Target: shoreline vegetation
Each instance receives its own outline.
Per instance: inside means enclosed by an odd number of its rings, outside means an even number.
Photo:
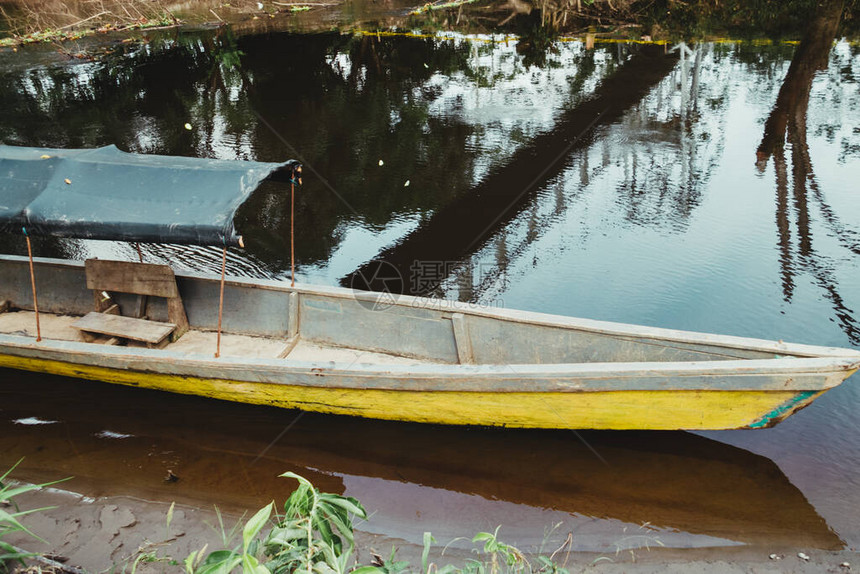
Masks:
[[[106,0],[71,2],[47,0],[39,0],[35,2],[10,2],[0,3],[0,21],[2,21],[0,47],[15,47],[25,44],[48,42],[61,42],[109,32],[119,32],[179,25],[181,21],[159,0]]]
[[[211,526],[217,537],[216,548],[202,540],[189,540],[190,547],[197,548],[184,556],[172,556],[165,546],[186,534],[171,527],[175,516],[185,517],[172,502],[163,521],[163,542],[148,541],[118,563],[112,565],[110,570],[136,573],[143,564],[160,564],[163,569],[191,574],[228,574],[238,571],[247,574],[401,574],[416,572],[427,574],[569,574],[566,567],[571,555],[572,533],[567,535],[562,545],[548,555],[542,551],[529,556],[517,548],[498,540],[499,526],[493,533],[480,532],[472,538],[473,553],[458,565],[450,564],[441,565],[430,561],[431,550],[437,542],[429,531],[424,533],[419,566],[397,558],[397,548],[393,545],[387,558],[371,549],[369,564],[362,564],[356,549],[354,520],[369,521],[367,512],[359,501],[351,497],[321,492],[309,480],[291,471],[279,476],[298,481],[298,486],[287,499],[281,513],[273,501],[257,511],[247,521],[244,514],[232,526],[215,506],[217,524]],[[0,509],[0,574],[84,574],[88,570],[68,562],[68,558],[23,549],[36,543],[51,544],[22,523],[23,517],[57,509],[54,505],[22,510],[15,497],[38,491],[67,479],[41,484],[19,484],[11,481],[8,475],[20,464],[21,459],[0,477],[0,507],[11,507],[10,511]],[[119,528],[136,525],[137,521],[128,509],[122,509],[133,518],[118,521]],[[13,543],[9,543],[10,535],[21,534]],[[103,527],[107,521],[102,511],[100,520]]]
[[[540,547],[523,550],[503,541],[505,525],[469,537],[437,542],[429,531],[417,543],[362,532],[354,527],[373,520],[357,499],[318,491],[307,479],[289,472],[280,476],[298,481],[298,486],[279,508],[273,501],[252,514],[197,508],[186,505],[123,497],[89,498],[66,491],[12,481],[5,473],[0,491],[5,497],[0,514],[0,574],[85,574],[92,572],[147,574],[170,572],[192,574],[358,574],[567,574],[587,572],[643,574],[657,572],[708,574],[779,570],[794,572],[849,572],[858,555],[854,549],[830,550],[778,546],[770,547],[739,545],[667,549],[648,523],[638,532],[619,531],[614,550],[591,552],[574,549],[576,534],[559,528],[551,542],[547,531]],[[81,500],[70,505],[69,495]]]
[[[581,38],[588,42],[601,41],[666,42],[724,39],[797,41],[817,6],[816,0],[648,0],[437,0],[396,9],[389,5],[386,9],[399,15],[386,18],[384,25],[369,26],[375,30],[418,31],[429,33],[454,30],[467,33],[508,34],[547,42],[564,36]],[[181,26],[222,26],[269,20],[302,18],[310,23],[317,19],[321,29],[332,24],[331,12],[360,3],[364,0],[288,1],[264,0],[191,0],[183,3],[167,0],[10,0],[0,3],[0,47],[16,48],[24,44],[65,42],[109,33]],[[844,0],[840,36],[856,37],[860,0]],[[365,22],[342,22],[338,24],[365,32]]]

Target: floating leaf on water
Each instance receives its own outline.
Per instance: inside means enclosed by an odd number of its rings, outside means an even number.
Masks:
[[[404,182],[404,187],[408,187],[410,184],[410,180],[406,180],[405,184]]]
[[[189,123],[185,123],[184,126],[186,130],[192,130],[192,125]]]
[[[42,159],[47,159],[51,158],[51,156],[46,154],[44,154],[39,157]]]
[[[69,185],[72,183],[70,179],[66,178],[65,180],[64,178],[64,182]]]
[[[384,164],[384,162],[381,158],[378,163],[379,166],[383,166]]]

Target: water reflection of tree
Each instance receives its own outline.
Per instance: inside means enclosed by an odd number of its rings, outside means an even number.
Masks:
[[[719,163],[720,150],[724,149],[721,110],[725,111],[731,88],[722,76],[726,69],[718,63],[729,54],[725,46],[701,45],[686,54],[668,76],[651,88],[617,123],[602,130],[599,137],[571,154],[564,174],[541,190],[520,216],[502,229],[480,250],[464,261],[441,287],[439,291],[466,301],[486,301],[507,288],[512,268],[522,273],[541,264],[540,259],[552,258],[555,247],[542,246],[540,255],[535,254],[534,244],[550,230],[559,227],[572,213],[589,211],[591,183],[606,178],[616,182],[613,203],[621,224],[678,233],[686,228],[695,209],[701,202],[713,171]],[[594,220],[582,225],[577,235],[582,242],[591,234]],[[700,114],[699,105],[714,105],[721,102],[711,113]],[[527,261],[517,268],[516,260]]]
[[[840,294],[832,264],[821,254],[814,250],[810,225],[810,196],[819,206],[823,221],[846,248],[855,254],[860,254],[860,243],[856,232],[844,226],[827,203],[813,170],[807,138],[807,114],[812,83],[816,73],[827,67],[829,55],[838,29],[843,9],[843,0],[826,0],[821,3],[793,57],[771,113],[765,122],[763,138],[756,152],[758,168],[763,171],[769,159],[773,156],[776,180],[776,217],[783,297],[787,303],[791,301],[795,287],[795,275],[800,271],[808,272],[830,302],[840,326],[854,344],[860,343],[860,325]],[[796,246],[793,245],[791,216],[792,206],[795,216]],[[786,156],[785,142],[790,144],[790,163]]]
[[[468,263],[468,259],[499,236],[513,220],[526,211],[540,189],[563,170],[570,155],[588,144],[594,128],[617,120],[673,69],[676,59],[664,55],[662,49],[640,49],[627,60],[620,53],[617,60],[621,65],[608,77],[602,79],[589,98],[570,107],[559,114],[552,128],[534,137],[466,193],[446,205],[396,245],[381,252],[376,259],[365,264],[341,281],[345,284],[359,285],[363,288],[391,288],[371,280],[377,276],[378,260],[383,260],[397,268],[402,277],[411,278],[402,285],[412,294],[438,293],[440,281],[448,277],[458,263]],[[583,66],[574,80],[572,93],[589,81],[594,71],[593,61],[591,66]],[[504,256],[499,263],[499,268],[507,266]],[[428,277],[427,265],[431,266]]]
[[[227,28],[203,33],[171,32],[153,35],[147,43],[120,47],[117,53],[97,62],[36,66],[0,73],[0,138],[4,143],[52,147],[92,147],[113,143],[126,150],[148,153],[278,161],[292,155],[282,140],[289,141],[347,202],[343,203],[316,178],[308,177],[298,207],[303,229],[298,252],[300,262],[325,261],[343,236],[344,222],[382,228],[401,214],[428,211],[469,184],[476,154],[465,145],[475,130],[457,119],[429,117],[426,107],[435,95],[422,93],[422,84],[434,74],[446,74],[469,67],[469,46],[447,41],[344,36],[338,34],[290,35],[232,38]],[[245,214],[251,233],[251,253],[268,262],[273,270],[283,269],[289,234],[288,192],[270,185]],[[341,58],[352,69],[346,73],[336,65]],[[403,190],[406,179],[422,185]],[[387,168],[381,171],[376,164],[384,156]],[[446,178],[438,177],[440,166],[446,166]]]
[[[524,57],[500,45],[454,40],[331,34],[272,34],[234,38],[227,27],[203,32],[168,31],[148,34],[146,42],[118,45],[114,53],[96,62],[45,64],[0,71],[0,141],[11,144],[56,147],[91,147],[112,144],[133,152],[274,161],[284,160],[297,151],[310,167],[296,205],[299,225],[298,263],[324,264],[356,225],[380,231],[395,222],[433,212],[470,188],[479,175],[508,156],[537,130],[528,118],[503,129],[470,119],[467,114],[430,112],[434,103],[443,101],[444,82],[456,77],[468,94],[535,71],[524,69]],[[289,192],[287,186],[269,185],[257,192],[238,218],[249,243],[248,256],[264,263],[273,274],[287,267],[289,248]],[[611,65],[590,66],[592,54],[568,50],[583,75],[599,80]],[[572,100],[587,96],[590,88],[561,83],[559,90],[570,88]],[[488,154],[482,140],[492,130],[500,144]],[[500,65],[485,67],[488,58],[499,64],[498,51],[508,55]],[[553,90],[560,83],[546,79]]]

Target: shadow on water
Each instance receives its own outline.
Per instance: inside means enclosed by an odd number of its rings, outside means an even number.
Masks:
[[[710,544],[782,544],[801,547],[839,548],[842,542],[771,460],[734,447],[687,433],[583,433],[424,426],[317,415],[242,405],[35,374],[2,371],[1,375],[0,466],[8,466],[20,457],[26,457],[17,474],[32,481],[74,476],[67,488],[92,496],[121,495],[209,504],[240,510],[283,499],[293,486],[276,475],[289,470],[305,475],[324,491],[344,492],[363,501],[373,516],[363,528],[420,543],[422,531],[431,529],[438,540],[472,534],[462,528],[492,528],[494,519],[509,520],[514,507],[516,520],[503,525],[506,532],[524,544],[553,522],[561,520],[560,539],[573,529],[575,544],[585,550],[602,550],[623,535],[623,528],[647,524],[642,536],[675,545],[695,545],[703,535]],[[168,469],[181,478],[176,484],[163,481]]]

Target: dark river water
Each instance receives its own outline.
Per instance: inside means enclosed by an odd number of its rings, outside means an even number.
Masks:
[[[0,142],[21,145],[76,148],[112,144],[134,152],[273,161],[298,158],[307,166],[297,201],[297,281],[353,286],[372,275],[374,260],[383,259],[400,271],[405,291],[496,306],[674,328],[860,349],[860,47],[847,41],[802,44],[718,42],[686,46],[557,41],[545,52],[512,37],[269,33],[243,36],[222,30],[153,32],[132,43],[112,44],[98,61],[70,60],[41,47],[0,52]],[[290,486],[274,476],[289,469],[306,475],[322,489],[358,497],[374,516],[359,528],[417,543],[428,529],[442,542],[501,525],[500,538],[527,548],[574,532],[574,547],[601,552],[658,544],[683,547],[744,544],[829,548],[860,546],[860,390],[856,376],[774,429],[699,433],[588,433],[439,428],[298,414],[6,371],[0,375],[0,467],[26,456],[21,472],[35,480],[76,475],[69,487],[94,495],[123,494],[251,507],[285,497]],[[289,278],[289,189],[274,181],[262,187],[237,217],[248,248],[229,252],[228,274]],[[38,256],[136,258],[129,244],[43,240],[36,244]],[[145,258],[182,268],[216,270],[221,261],[213,250],[145,245]],[[17,238],[0,238],[4,251],[23,253]],[[168,467],[183,479],[173,485],[162,482]]]

